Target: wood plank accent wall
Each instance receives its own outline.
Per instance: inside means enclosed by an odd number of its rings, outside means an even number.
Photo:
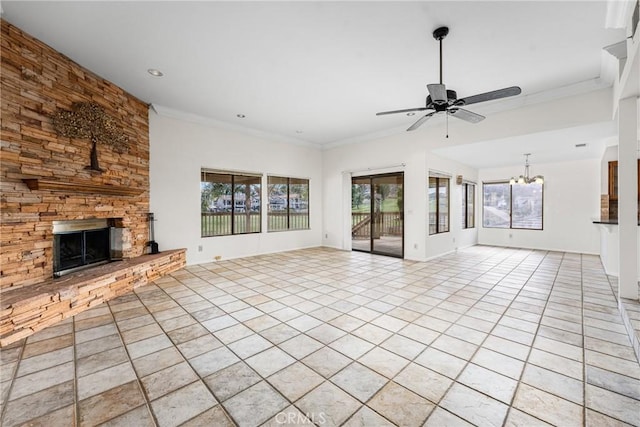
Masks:
[[[33,285],[49,279],[53,272],[53,244],[52,221],[94,218],[119,218],[126,229],[125,235],[124,258],[143,255],[148,237],[147,213],[149,208],[149,143],[148,106],[112,83],[98,76],[4,20],[0,20],[1,66],[0,85],[1,95],[0,144],[0,234],[0,291]],[[107,114],[115,118],[130,140],[129,153],[119,154],[106,145],[98,143],[99,161],[103,174],[84,170],[90,159],[91,141],[58,137],[52,126],[50,116],[59,108],[70,110],[72,102],[95,102],[104,108]],[[76,181],[85,185],[124,187],[140,190],[139,195],[116,195],[44,189],[30,190],[23,179],[42,178],[72,183]]]

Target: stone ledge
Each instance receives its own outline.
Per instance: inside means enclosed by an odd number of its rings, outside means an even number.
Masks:
[[[42,329],[97,305],[138,288],[186,265],[186,249],[176,249],[152,255],[147,255],[103,265],[67,275],[61,278],[48,280],[40,284],[17,289],[9,289],[0,293],[0,348],[26,337]]]

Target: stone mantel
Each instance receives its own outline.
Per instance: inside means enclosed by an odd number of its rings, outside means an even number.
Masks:
[[[146,189],[133,188],[129,187],[104,184],[96,184],[92,182],[76,180],[72,181],[60,181],[51,179],[37,178],[26,178],[22,181],[27,185],[30,190],[38,190],[61,191],[69,193],[83,193],[122,196],[137,196],[143,193]]]

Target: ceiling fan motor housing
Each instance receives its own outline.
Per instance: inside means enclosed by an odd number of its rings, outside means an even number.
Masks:
[[[426,104],[428,106],[432,105],[434,109],[438,112],[446,111],[448,107],[453,105],[457,105],[457,95],[456,91],[452,90],[447,90],[447,102],[441,101],[432,101],[431,95],[427,95]]]

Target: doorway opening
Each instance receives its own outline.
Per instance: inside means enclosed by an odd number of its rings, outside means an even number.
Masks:
[[[404,254],[404,208],[403,187],[404,175],[401,171],[397,173],[354,177],[351,184],[352,198],[351,221],[352,243],[352,250],[403,258]]]

